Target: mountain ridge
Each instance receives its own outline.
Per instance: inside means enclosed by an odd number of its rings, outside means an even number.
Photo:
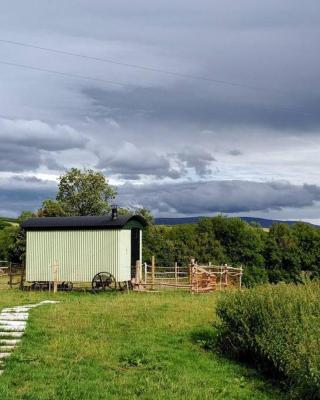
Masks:
[[[155,224],[158,225],[170,225],[168,226],[183,224],[193,224],[198,222],[202,218],[207,218],[204,216],[197,216],[195,217],[181,217],[155,218]],[[314,226],[318,227],[318,225],[312,224],[308,222],[303,221],[283,220],[285,221],[280,220],[276,220],[263,218],[252,217],[248,217],[238,217],[242,220],[248,223],[258,223],[261,227],[266,228],[270,228],[273,223],[282,223],[290,225],[293,225],[294,223],[301,222]]]

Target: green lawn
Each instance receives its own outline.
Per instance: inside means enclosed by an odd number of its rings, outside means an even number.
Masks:
[[[1,290],[0,295],[0,307],[37,302],[44,299],[53,298],[61,300],[61,304],[46,306],[31,311],[27,331],[20,346],[8,361],[5,373],[0,378],[0,400],[26,399],[30,400],[57,399],[93,400],[104,399],[222,399],[265,400],[286,398],[284,394],[280,394],[252,370],[205,351],[192,339],[193,333],[210,326],[214,316],[214,306],[217,294],[205,295],[192,295],[188,293],[154,293],[104,294],[65,293],[56,296],[40,293],[26,293],[15,290]]]

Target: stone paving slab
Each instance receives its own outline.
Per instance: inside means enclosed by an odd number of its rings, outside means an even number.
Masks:
[[[0,345],[0,352],[4,352],[13,350],[16,346],[15,345],[11,346],[13,345]]]
[[[25,326],[12,326],[5,325],[1,326],[1,331],[4,332],[24,332],[25,328]]]
[[[0,337],[9,337],[7,338],[11,337],[18,338],[22,337],[24,332],[13,332],[5,331],[7,332],[0,331]]]
[[[31,304],[20,306],[12,307],[8,307],[3,309],[0,314],[0,376],[4,372],[5,364],[5,360],[9,357],[16,347],[20,342],[26,328],[28,317],[29,319],[29,311],[34,308],[38,307],[42,305],[60,303],[57,301],[53,301],[48,300],[35,304]]]
[[[5,345],[16,345],[20,343],[22,341],[19,339],[0,339],[0,346]]]
[[[5,320],[1,320],[0,323],[0,330],[2,325],[11,326],[26,326],[27,321],[17,321]]]
[[[23,320],[27,320],[28,318],[28,314],[26,313],[7,313],[1,313],[0,316],[0,321],[3,320],[18,320],[16,321]]]

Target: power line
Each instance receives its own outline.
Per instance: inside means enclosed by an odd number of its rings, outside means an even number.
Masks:
[[[217,84],[226,85],[236,87],[241,87],[250,90],[257,91],[261,91],[275,93],[283,95],[291,95],[290,93],[280,90],[261,87],[250,85],[243,83],[225,80],[216,79],[208,77],[205,77],[165,70],[147,66],[122,62],[110,59],[100,58],[78,53],[64,51],[64,50],[55,49],[21,42],[2,39],[0,39],[0,42],[8,44],[31,48],[59,54],[67,55],[95,61],[113,64],[121,66],[159,73],[175,76],[187,79],[197,80],[209,82]]]
[[[108,80],[101,78],[97,78],[84,75],[76,74],[65,72],[48,69],[32,66],[24,64],[17,63],[0,60],[0,64],[17,67],[37,71],[49,73],[58,75],[63,76],[75,78],[88,80],[106,83],[119,86],[138,88],[136,87],[148,89],[147,88],[147,87],[140,86],[128,83],[118,82],[119,81]]]

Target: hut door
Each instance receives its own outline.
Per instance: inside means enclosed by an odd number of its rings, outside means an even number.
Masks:
[[[133,228],[131,231],[131,266],[135,266],[136,265],[136,261],[139,260],[140,256],[140,229],[138,228]]]

